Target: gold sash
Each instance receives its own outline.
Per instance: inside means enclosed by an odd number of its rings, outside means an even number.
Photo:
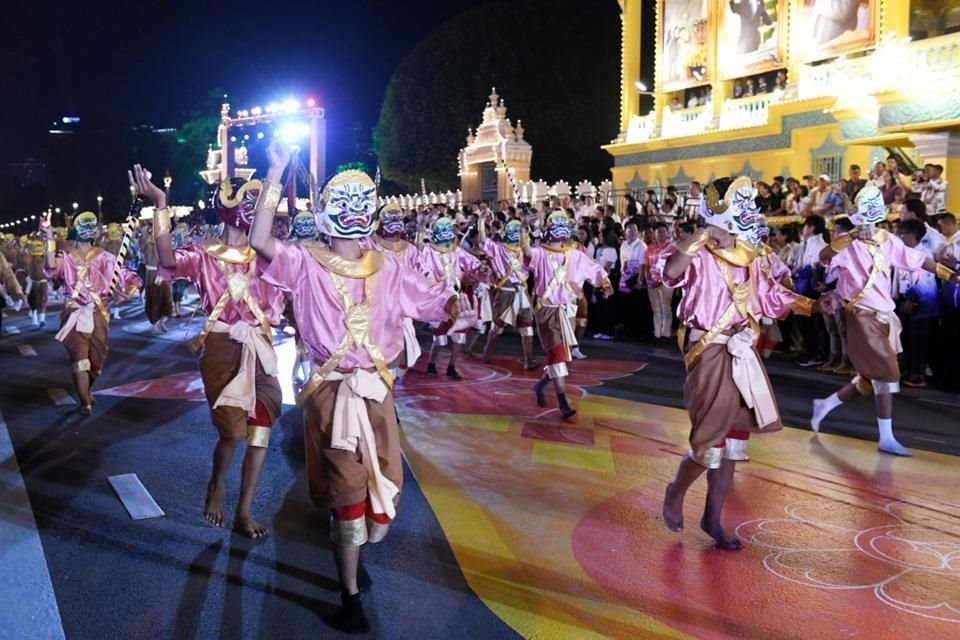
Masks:
[[[697,341],[684,356],[685,367],[689,369],[702,354],[707,347],[716,341],[717,337],[727,329],[734,316],[738,313],[749,320],[757,336],[760,332],[759,325],[749,305],[750,294],[749,277],[741,283],[735,285],[726,261],[718,256],[714,255],[718,267],[730,292],[732,300],[713,327],[701,335]],[[686,327],[682,327],[678,334],[678,341],[682,353],[686,335]]]
[[[572,300],[576,300],[577,296],[566,278],[567,268],[567,258],[566,251],[569,249],[561,250],[548,249],[553,253],[547,253],[547,259],[554,272],[551,281],[548,283],[543,295],[538,297],[537,304],[538,309],[544,305],[544,300],[549,299],[556,290],[561,287],[567,291],[570,295]],[[559,255],[560,259],[559,263],[555,263],[552,258],[552,255]]]
[[[881,245],[886,241],[886,230],[878,230],[875,234],[875,240],[863,241],[872,259],[872,263],[871,271],[865,284],[861,291],[844,305],[848,311],[857,305],[865,298],[869,291],[874,285],[877,278],[881,275],[887,273],[887,267],[885,259],[880,249]]]
[[[379,374],[388,387],[392,387],[394,379],[388,368],[388,364],[380,349],[370,338],[370,322],[373,300],[375,275],[381,263],[377,262],[374,271],[361,276],[364,282],[364,300],[360,303],[354,303],[347,289],[342,275],[328,268],[328,274],[333,282],[339,296],[347,330],[341,342],[330,358],[314,371],[305,385],[298,398],[298,406],[302,404],[337,368],[351,347],[355,345],[365,350],[373,362]],[[327,267],[323,260],[318,260],[323,265]]]
[[[527,279],[527,274],[523,273],[522,268],[521,255],[522,249],[514,249],[504,244],[503,247],[507,254],[510,261],[510,271],[494,285],[497,288],[501,288],[505,285],[510,282],[511,277],[516,274],[519,280],[518,286],[526,286]]]
[[[217,263],[226,280],[227,285],[208,317],[201,331],[195,340],[188,345],[191,351],[197,352],[218,321],[226,305],[231,301],[244,303],[254,316],[267,340],[272,344],[272,337],[269,319],[249,292],[249,283],[256,254],[249,246],[243,248],[231,247],[217,243],[205,243],[203,247],[208,254],[217,259]],[[227,264],[246,265],[246,271],[232,270]]]
[[[99,294],[94,290],[89,280],[89,262],[103,251],[101,248],[93,247],[85,256],[81,256],[78,251],[72,251],[71,254],[75,258],[77,270],[77,282],[71,295],[70,302],[76,304],[82,289],[85,289],[99,312],[108,324],[110,320],[109,313]]]

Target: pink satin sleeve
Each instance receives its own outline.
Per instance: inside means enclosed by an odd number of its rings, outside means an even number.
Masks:
[[[596,287],[601,287],[607,277],[607,273],[598,263],[579,251],[570,251],[568,254],[568,280],[578,285],[585,281],[589,282]]]
[[[926,259],[926,255],[923,251],[906,246],[899,237],[890,235],[885,244],[884,251],[889,264],[895,267],[909,271],[917,271],[921,270]]]
[[[203,249],[200,244],[195,244],[174,250],[174,256],[176,261],[176,265],[175,269],[171,269],[161,266],[158,269],[158,275],[163,278],[168,280],[181,279],[187,279],[195,284],[200,280],[202,268],[201,265]]]
[[[448,316],[445,307],[447,302],[454,294],[444,282],[428,278],[415,270],[403,265],[397,293],[397,298],[402,316],[427,322],[444,321]]]
[[[750,278],[756,285],[755,290],[756,294],[753,301],[755,309],[759,307],[761,315],[771,318],[783,319],[790,314],[799,295],[784,287],[770,275],[761,269],[756,261],[750,267],[751,271]]]
[[[770,253],[767,257],[769,264],[769,272],[772,277],[779,282],[791,276],[791,272],[789,268],[776,254]]]
[[[264,281],[287,293],[291,292],[296,288],[298,280],[304,275],[304,257],[305,251],[302,247],[278,240],[274,240],[274,256],[267,266],[263,268],[261,275]]]
[[[117,291],[126,295],[131,295],[140,289],[143,285],[143,281],[136,272],[124,266],[121,270]]]
[[[701,268],[702,260],[701,256],[703,251],[708,251],[702,248],[691,260],[686,269],[679,277],[673,278],[669,278],[666,274],[666,265],[664,265],[664,271],[661,278],[662,284],[670,288],[675,288],[686,287],[690,280],[692,272],[695,272]],[[679,254],[673,253],[670,257]],[[671,259],[668,256],[667,263]]]

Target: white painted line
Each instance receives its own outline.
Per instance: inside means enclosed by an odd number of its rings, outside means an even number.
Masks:
[[[27,357],[36,357],[37,354],[33,347],[29,345],[18,345],[18,349],[21,355]]]
[[[60,406],[75,405],[76,401],[63,389],[59,388],[48,388],[48,394],[53,401],[55,405]]]
[[[5,604],[0,615],[5,637],[22,638],[26,640],[41,639],[60,640],[66,638],[36,523],[6,424],[0,415],[0,488],[0,542],[0,588]]]
[[[941,444],[945,444],[946,442],[947,441],[936,439],[917,436],[913,436],[915,437],[913,439]]]
[[[164,516],[164,513],[140,481],[135,473],[109,476],[108,480],[133,521]]]

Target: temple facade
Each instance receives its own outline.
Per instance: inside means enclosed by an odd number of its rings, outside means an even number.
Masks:
[[[507,116],[507,108],[493,87],[484,109],[481,122],[475,131],[468,129],[465,145],[459,153],[459,172],[462,196],[466,201],[483,200],[490,202],[513,199],[513,189],[507,169],[513,174],[513,179],[517,184],[529,181],[533,147],[524,139],[524,130],[520,120],[515,127]]]
[[[769,181],[775,176],[829,175],[835,179],[847,176],[850,164],[859,164],[865,178],[872,166],[892,153],[907,170],[928,163],[943,165],[945,178],[955,186],[948,190],[948,210],[960,211],[960,102],[955,98],[960,82],[960,2],[949,0],[657,0],[655,24],[641,23],[642,0],[620,0],[622,23],[620,134],[605,148],[613,157],[612,181],[617,190],[637,191],[675,185],[682,190],[693,178],[704,182],[723,175],[744,174]],[[641,39],[655,38],[654,78],[641,78]],[[640,114],[642,95],[652,95],[653,109]]]

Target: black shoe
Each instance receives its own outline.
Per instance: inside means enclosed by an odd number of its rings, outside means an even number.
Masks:
[[[558,394],[558,398],[559,410],[561,417],[565,420],[573,417],[577,412],[571,408],[567,401],[565,394]]]
[[[446,376],[454,380],[461,380],[462,377],[453,366],[448,366],[446,373]]]
[[[438,375],[438,372],[435,364],[433,363],[428,363],[426,373],[429,375]]]
[[[333,624],[334,627],[343,632],[349,634],[362,634],[369,633],[371,629],[369,622],[366,617],[363,610],[361,595],[359,593],[352,595],[341,594],[342,605]]]
[[[533,387],[533,389],[536,395],[537,406],[544,408],[547,406],[547,402],[545,392],[546,385],[547,383],[546,379],[541,378]]]

